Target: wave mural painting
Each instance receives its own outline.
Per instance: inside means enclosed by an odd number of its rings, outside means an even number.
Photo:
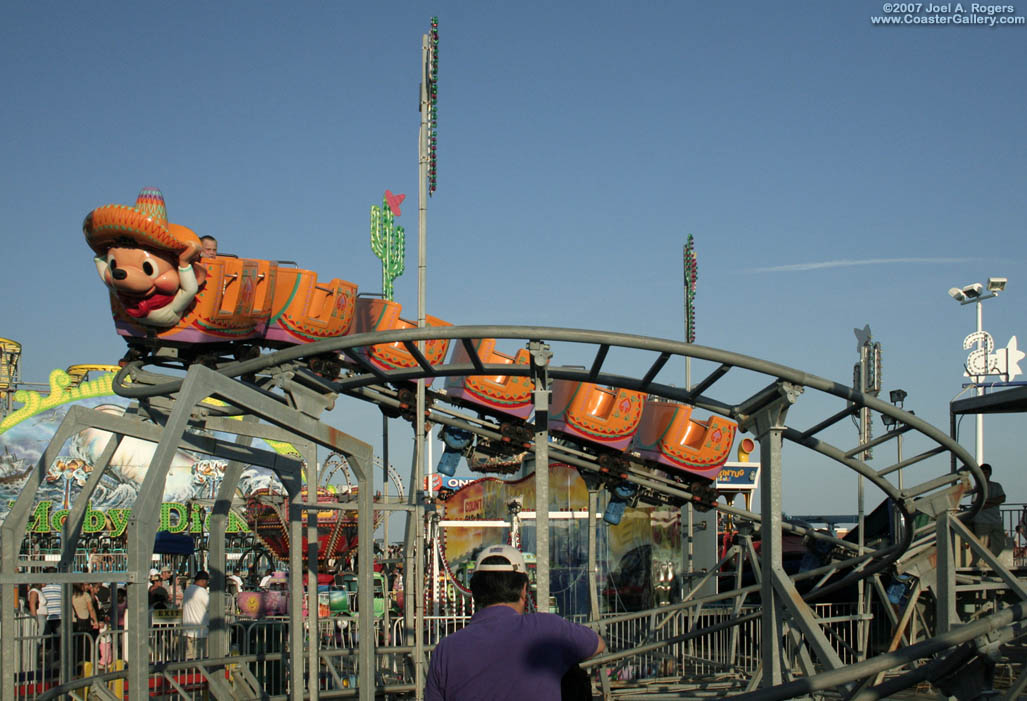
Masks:
[[[0,522],[7,516],[12,502],[24,487],[31,473],[71,406],[78,405],[120,417],[127,410],[128,400],[115,396],[111,388],[112,372],[93,380],[76,384],[68,373],[60,369],[50,372],[50,391],[46,396],[34,391],[18,390],[14,400],[22,405],[0,422]],[[30,530],[39,534],[58,530],[67,510],[85,485],[110,435],[107,431],[91,428],[81,431],[65,444],[60,455],[48,466],[41,484]],[[88,524],[114,534],[134,504],[156,446],[151,442],[126,436],[112,458],[90,502],[90,512],[104,515],[104,525],[100,527],[97,515]],[[214,498],[221,483],[226,462],[207,456],[179,450],[172,461],[163,496],[168,530],[183,530],[196,519],[183,504]],[[284,492],[277,477],[268,469],[251,465],[243,471],[235,496],[243,499],[257,492]],[[276,443],[268,447],[281,453],[296,452],[287,444]],[[236,518],[231,525],[236,532],[248,530],[244,521]],[[177,507],[181,507],[184,516],[179,517]]]

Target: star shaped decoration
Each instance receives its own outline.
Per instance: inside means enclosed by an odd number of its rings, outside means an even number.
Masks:
[[[1012,381],[1014,378],[1022,373],[1019,365],[1019,361],[1023,360],[1027,355],[1018,349],[1018,344],[1016,336],[1012,336],[1006,347],[1006,373],[1008,376],[1008,381]]]
[[[405,194],[394,194],[387,190],[385,192],[385,199],[390,209],[395,216],[401,216],[400,206],[406,197]]]

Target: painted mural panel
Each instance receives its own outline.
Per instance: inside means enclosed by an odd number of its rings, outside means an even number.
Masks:
[[[50,388],[48,394],[22,390],[15,393],[15,410],[0,423],[0,521],[7,516],[11,504],[27,483],[28,478],[71,406],[77,405],[119,416],[125,413],[129,401],[113,394],[111,388],[112,372],[78,385],[64,370],[54,370],[50,376]],[[30,531],[40,533],[57,531],[75,498],[85,485],[110,435],[98,429],[87,429],[78,433],[62,447],[56,459],[49,465],[39,491],[36,508],[30,521]],[[85,527],[94,531],[105,530],[116,536],[127,521],[157,444],[127,436],[118,448],[94,493]],[[207,456],[179,450],[174,456],[165,485],[161,521],[163,530],[196,532],[203,527],[190,504],[215,497],[227,463]],[[279,481],[271,471],[261,467],[249,466],[242,473],[236,496],[244,497],[260,489],[282,490]],[[233,530],[246,530],[246,524],[236,517],[229,526]],[[288,453],[292,446],[277,444],[270,449]],[[98,523],[93,511],[105,516],[103,526]]]

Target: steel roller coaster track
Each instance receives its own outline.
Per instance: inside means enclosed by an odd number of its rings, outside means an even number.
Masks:
[[[744,680],[730,674],[712,686],[678,679],[661,685],[659,693],[617,686],[601,673],[604,695],[613,698],[681,698],[701,688],[723,697],[741,693],[748,698],[785,698],[827,691],[845,697],[868,698],[896,680],[881,683],[884,671],[912,663],[920,655],[955,655],[975,625],[986,633],[1017,634],[1023,606],[1012,606],[963,628],[948,612],[955,607],[942,576],[938,575],[939,625],[935,636],[909,648],[910,655],[878,656],[856,665],[842,663],[808,602],[864,579],[872,581],[910,553],[932,546],[936,521],[939,542],[967,530],[961,524],[979,511],[986,497],[986,480],[972,457],[953,439],[915,415],[845,385],[775,363],[724,350],[663,339],[600,331],[528,326],[467,326],[426,328],[353,335],[265,352],[255,347],[132,348],[113,386],[119,395],[137,400],[145,412],[161,415],[161,446],[178,446],[190,422],[237,435],[261,435],[257,429],[237,430],[242,422],[222,420],[232,414],[272,424],[301,439],[340,452],[353,468],[365,497],[344,508],[357,508],[363,523],[365,511],[386,508],[370,497],[370,447],[325,424],[320,417],[341,396],[355,397],[412,420],[417,410],[409,387],[419,379],[481,375],[530,376],[538,388],[558,379],[619,387],[694,406],[733,419],[760,442],[761,500],[759,512],[719,504],[704,483],[657,469],[626,452],[613,459],[588,447],[551,439],[545,422],[514,422],[514,427],[449,402],[444,389],[426,391],[425,421],[456,427],[491,441],[503,441],[577,468],[593,492],[605,484],[627,481],[635,485],[643,502],[715,508],[738,519],[762,525],[762,551],[756,556],[751,537],[743,537],[729,552],[738,573],[745,558],[756,571],[758,584],[711,596],[687,594],[683,602],[647,612],[654,622],[680,611],[733,603],[732,615],[715,626],[605,655],[589,663],[606,667],[648,648],[684,642],[758,618],[764,640],[790,640],[795,650],[786,657],[782,645],[763,645],[757,670]],[[781,451],[785,442],[807,448],[853,471],[879,489],[895,508],[894,536],[857,544],[782,520]],[[781,567],[780,533],[790,532],[829,543],[833,558],[827,565],[792,578]],[[866,444],[837,447],[823,440],[826,431],[864,408],[896,419],[887,434]],[[911,431],[931,446],[916,456],[877,470],[861,459],[866,451]],[[897,470],[946,453],[966,467],[899,490],[888,478]],[[842,408],[810,427],[788,426],[788,410],[808,391],[835,398]],[[533,351],[530,365],[485,363],[479,357],[472,342],[485,337],[525,344]],[[418,365],[388,371],[368,363],[358,349],[385,343],[402,343]],[[685,357],[709,362],[714,370],[688,390],[665,380],[669,361]],[[419,349],[419,343],[434,339],[463,344],[470,362],[431,364]],[[373,639],[369,626],[361,635],[359,697],[373,699]],[[8,519],[4,529],[4,581],[17,581],[10,552],[19,518]],[[414,687],[423,679],[423,640],[411,644]],[[558,354],[586,360],[582,366],[549,363],[549,344],[558,344]],[[956,514],[958,501],[972,482],[978,493],[970,509]],[[302,659],[293,660],[293,698],[302,697]],[[540,522],[538,579],[549,573]],[[143,577],[147,539],[140,535],[135,563]],[[742,611],[745,597],[758,592],[761,603],[757,613]],[[630,363],[637,375],[607,369],[609,353],[615,352],[617,369]],[[717,389],[728,387],[746,398],[730,402]],[[914,528],[915,513],[933,517],[928,527]],[[206,396],[218,396],[228,407],[199,405]],[[545,416],[546,401],[536,392],[536,416]],[[938,569],[955,567],[939,548]],[[814,582],[800,597],[795,585],[800,579]],[[413,490],[407,510],[417,512],[417,492]],[[310,652],[309,671],[317,671],[316,650]],[[134,671],[141,686],[146,669]],[[424,600],[421,591],[410,600]]]

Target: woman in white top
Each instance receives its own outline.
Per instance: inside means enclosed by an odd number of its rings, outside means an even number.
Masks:
[[[47,605],[47,601],[42,593],[42,584],[32,584],[28,592],[27,601],[28,610],[31,615],[35,617],[38,627],[36,635],[41,635],[45,627],[48,613]]]

